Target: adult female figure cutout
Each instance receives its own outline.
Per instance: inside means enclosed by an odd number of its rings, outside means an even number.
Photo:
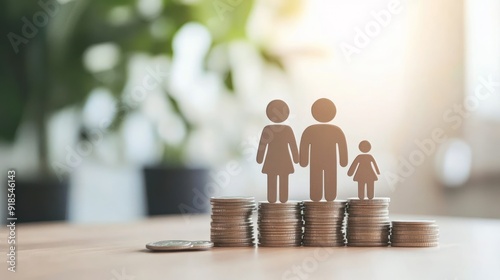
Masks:
[[[367,154],[371,149],[371,144],[365,140],[360,142],[359,147],[360,151],[364,153],[359,155],[356,157],[348,171],[348,176],[352,176],[354,174],[353,180],[358,182],[358,196],[360,200],[363,200],[365,196],[365,185],[367,190],[367,195],[369,199],[373,199],[374,195],[374,182],[378,180],[377,174],[380,175],[380,171],[379,170],[376,162],[372,155]]]
[[[262,173],[267,174],[268,178],[267,182],[268,188],[268,201],[274,204],[277,200],[277,189],[279,180],[279,200],[283,203],[287,202],[288,198],[288,178],[289,174],[294,173],[292,158],[294,163],[298,163],[299,157],[296,141],[292,129],[286,125],[275,124],[268,125],[263,129],[259,144],[257,155],[257,163],[264,163]],[[268,105],[266,111],[267,117],[274,123],[281,123],[287,119],[289,115],[289,108],[285,102],[281,100],[273,100]]]

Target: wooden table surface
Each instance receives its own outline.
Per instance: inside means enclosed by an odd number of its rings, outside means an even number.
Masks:
[[[175,216],[155,218],[128,224],[100,225],[76,225],[61,223],[49,223],[25,225],[18,225],[17,233],[18,249],[17,273],[8,272],[5,260],[7,246],[5,226],[0,232],[1,240],[2,268],[0,272],[0,279],[56,279],[72,280],[85,279],[100,280],[193,279],[443,279],[500,279],[500,220],[463,219],[435,217],[440,227],[441,237],[440,246],[436,248],[324,248],[217,248],[207,251],[160,253],[147,252],[144,245],[149,242],[166,239],[209,240],[210,216],[201,215],[197,216]]]

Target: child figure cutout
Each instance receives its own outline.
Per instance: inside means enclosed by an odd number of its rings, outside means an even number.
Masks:
[[[264,162],[262,173],[267,174],[268,178],[267,184],[268,186],[268,201],[274,204],[277,200],[277,186],[279,177],[279,200],[283,203],[287,202],[288,198],[288,178],[289,174],[294,173],[292,158],[294,163],[299,163],[299,157],[298,150],[294,134],[291,128],[286,125],[274,124],[276,125],[268,125],[263,129],[259,144],[257,155],[257,161],[259,164]],[[289,109],[286,103],[281,100],[273,100],[267,105],[266,113],[269,119],[275,123],[280,123],[286,120],[289,115]]]
[[[377,174],[380,175],[380,171],[374,158],[370,154],[366,154],[371,150],[371,144],[365,140],[360,142],[359,147],[360,151],[364,153],[357,156],[350,167],[348,171],[348,176],[352,176],[354,174],[353,180],[358,182],[358,196],[361,201],[365,198],[365,187],[366,185],[368,199],[373,199],[374,195],[374,182],[378,180]]]

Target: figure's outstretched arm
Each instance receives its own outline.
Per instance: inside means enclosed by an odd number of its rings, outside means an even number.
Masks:
[[[344,133],[339,129],[340,130],[338,142],[339,158],[340,164],[342,167],[346,167],[348,163],[348,153],[346,139]]]
[[[300,154],[300,164],[302,167],[306,167],[308,165],[309,161],[309,155],[310,143],[308,134],[308,130],[306,129],[303,133],[301,138],[300,145],[299,156]]]
[[[258,161],[256,162],[260,164],[263,162],[264,158],[264,157],[268,143],[264,138],[268,131],[268,127],[267,126],[263,129],[259,143],[256,160]]]
[[[290,127],[289,129],[290,134],[289,139],[289,144],[292,156],[293,162],[295,163],[299,163],[299,154],[295,137],[292,129]]]
[[[351,165],[348,171],[348,176],[350,176],[350,177],[354,175],[355,171],[356,171],[359,164],[358,158],[357,156]]]
[[[373,155],[372,157],[371,155],[372,163],[375,169],[377,174],[380,175],[380,172],[377,164],[374,158],[373,159]]]

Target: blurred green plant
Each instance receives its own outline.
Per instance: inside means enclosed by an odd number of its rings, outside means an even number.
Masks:
[[[162,19],[164,29],[161,37],[151,35],[151,30],[154,19],[143,16],[137,10],[138,0],[93,0],[55,1],[48,0],[32,1],[4,0],[0,18],[0,27],[7,42],[1,45],[0,54],[2,61],[0,72],[1,97],[0,140],[12,141],[21,122],[29,122],[34,124],[37,137],[39,168],[42,175],[49,175],[47,143],[47,119],[56,111],[68,106],[82,106],[91,89],[102,86],[110,90],[117,97],[121,94],[127,79],[126,67],[129,53],[144,52],[153,55],[163,54],[170,57],[173,55],[172,42],[177,31],[187,22],[197,22],[206,26],[211,33],[214,46],[232,41],[245,39],[245,28],[254,1],[232,0],[186,1],[162,0],[161,10],[158,17]],[[90,46],[106,42],[114,42],[120,49],[122,55],[109,79],[97,79],[84,67],[83,55]],[[166,152],[170,154],[167,159],[179,165],[183,146],[179,147],[167,147]],[[167,93],[169,100],[189,131],[191,126],[176,102],[175,98]],[[117,24],[110,20],[110,15],[116,11],[128,12],[128,20]],[[224,82],[229,91],[233,91],[231,69],[226,69]],[[263,60],[281,66],[279,59],[262,51]],[[115,128],[128,112],[119,112],[114,124]]]

